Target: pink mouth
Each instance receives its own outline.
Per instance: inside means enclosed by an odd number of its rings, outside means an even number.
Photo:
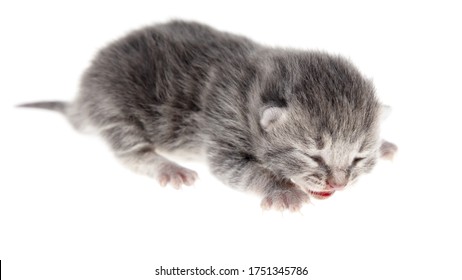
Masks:
[[[314,197],[318,199],[325,199],[331,196],[335,191],[330,191],[316,192],[309,190],[308,192]]]

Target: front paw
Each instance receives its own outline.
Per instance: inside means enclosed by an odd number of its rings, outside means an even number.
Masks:
[[[288,188],[282,188],[273,190],[268,194],[264,197],[261,203],[261,207],[266,210],[271,209],[282,211],[286,209],[295,212],[300,210],[304,203],[309,203],[309,196],[295,185]]]
[[[385,140],[383,140],[380,149],[380,157],[384,159],[392,160],[394,156],[398,149],[398,147],[394,144]]]

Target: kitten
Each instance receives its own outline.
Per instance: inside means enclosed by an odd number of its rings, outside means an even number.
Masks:
[[[380,156],[391,157],[398,148],[393,144],[379,139],[380,122],[387,109],[378,102],[372,83],[364,78],[352,64],[344,58],[323,53],[269,48],[257,44],[243,37],[217,31],[207,26],[192,22],[174,21],[137,30],[103,48],[83,75],[79,96],[72,102],[41,102],[25,104],[20,106],[51,109],[64,113],[76,129],[83,130],[91,128],[105,139],[119,159],[134,171],[155,178],[163,186],[169,184],[178,189],[182,185],[192,185],[197,177],[196,172],[181,166],[156,153],[156,149],[171,151],[180,149],[204,151],[212,172],[226,184],[241,190],[252,191],[262,195],[262,208],[297,210],[312,197],[325,199],[355,181],[360,175],[371,170]]]

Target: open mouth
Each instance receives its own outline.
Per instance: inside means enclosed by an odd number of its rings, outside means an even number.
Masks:
[[[314,197],[318,199],[325,199],[331,196],[335,191],[327,191],[317,192],[309,190],[308,192]]]

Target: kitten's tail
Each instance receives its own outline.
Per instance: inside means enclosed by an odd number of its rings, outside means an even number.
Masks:
[[[28,103],[17,105],[17,107],[28,108],[37,108],[50,110],[59,112],[66,115],[66,113],[69,103],[65,102],[57,101],[49,101],[44,102],[38,102]]]
[[[86,124],[84,116],[76,111],[73,103],[60,101],[45,101],[43,102],[36,102],[20,104],[15,107],[22,108],[33,108],[44,109],[53,111],[58,112],[64,115],[68,121],[72,124],[75,129],[82,131],[85,129],[85,124]]]

